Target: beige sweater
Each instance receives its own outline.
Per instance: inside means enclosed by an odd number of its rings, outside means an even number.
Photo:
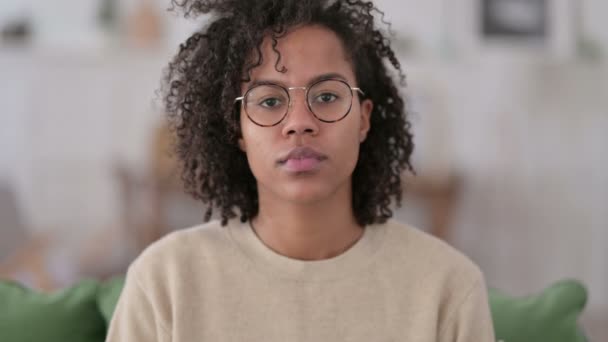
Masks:
[[[289,258],[275,252],[262,242],[248,224],[232,220],[226,228],[215,222],[173,233],[149,247],[129,268],[126,284],[110,325],[107,341],[145,342],[154,341],[192,342],[256,341],[273,342],[334,342],[339,341],[362,342],[378,341],[445,342],[495,342],[484,277],[478,267],[467,258],[443,242],[421,231],[391,220],[384,224],[367,226],[363,235],[351,248],[336,257],[317,261],[306,261]]]

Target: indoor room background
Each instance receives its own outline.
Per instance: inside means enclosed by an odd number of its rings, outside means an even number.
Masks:
[[[608,342],[608,51],[608,2],[604,0],[375,0],[388,22],[407,82],[403,88],[414,129],[416,177],[406,175],[403,207],[395,210],[395,217],[439,236],[474,260],[482,269],[489,285],[519,296],[534,292],[560,279],[574,278],[586,285],[590,295],[583,319],[591,335]],[[168,0],[3,0],[0,8],[0,263],[15,279],[31,287],[49,290],[65,287],[84,277],[104,278],[122,272],[143,248],[169,231],[197,224],[202,221],[204,208],[181,192],[169,150],[170,140],[163,124],[162,104],[156,93],[163,68],[185,38],[205,22],[205,17],[190,21],[167,11]]]

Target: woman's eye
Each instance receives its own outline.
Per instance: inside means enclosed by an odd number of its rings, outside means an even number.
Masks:
[[[336,100],[337,98],[337,96],[333,94],[329,93],[324,93],[317,96],[316,99],[317,102],[326,103],[332,102]]]
[[[281,105],[281,100],[280,100],[276,98],[267,98],[260,102],[260,105],[264,107],[271,108],[273,108]]]

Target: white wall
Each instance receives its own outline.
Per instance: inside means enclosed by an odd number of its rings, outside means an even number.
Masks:
[[[415,118],[416,133],[420,134],[416,159],[423,170],[446,167],[463,175],[465,184],[453,228],[453,243],[480,264],[486,273],[490,285],[520,294],[540,289],[552,282],[565,277],[581,278],[589,287],[592,295],[589,307],[593,310],[605,310],[608,305],[608,210],[608,136],[604,133],[608,128],[608,101],[603,93],[608,87],[608,66],[562,65],[496,63],[487,61],[476,65],[412,65],[410,71],[410,91],[415,93],[421,89],[427,90],[426,109]],[[434,136],[444,141],[443,149],[429,145]]]
[[[161,69],[165,62],[166,55],[133,52],[125,54],[80,54],[44,51],[14,50],[0,52],[0,74],[10,76],[0,78],[1,88],[10,90],[1,94],[3,131],[1,152],[2,172],[14,185],[25,212],[28,225],[38,232],[53,229],[72,229],[82,234],[114,224],[117,219],[117,180],[114,174],[116,163],[123,162],[135,168],[143,168],[147,160],[149,137],[159,118],[158,110],[153,106],[154,92],[158,87]]]

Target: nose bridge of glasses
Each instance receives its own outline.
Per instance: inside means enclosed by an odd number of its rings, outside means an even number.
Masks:
[[[304,86],[300,86],[298,87],[288,87],[287,90],[294,90],[298,89],[302,90],[306,90],[309,88]]]
[[[301,86],[297,87],[289,87],[285,88],[289,94],[289,91],[294,90],[301,90],[303,91],[304,101],[301,103],[306,106],[307,105],[307,101],[306,96],[308,89],[309,88],[304,86]],[[295,96],[288,94],[290,100],[289,103],[290,108],[293,104]]]

